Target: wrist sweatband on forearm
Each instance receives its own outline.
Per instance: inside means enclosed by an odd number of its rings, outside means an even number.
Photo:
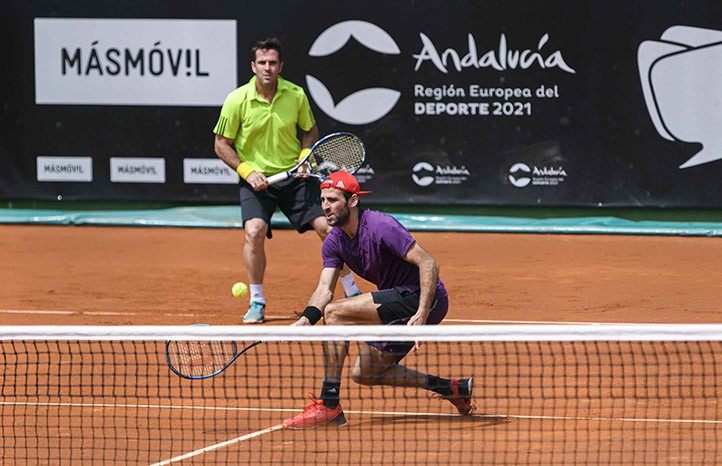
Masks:
[[[302,313],[300,317],[306,317],[310,321],[311,325],[314,325],[322,318],[323,314],[317,307],[313,306],[307,306]]]
[[[253,172],[255,171],[252,167],[245,162],[242,162],[237,168],[236,170],[240,177],[246,180],[249,175]]]
[[[299,154],[298,161],[300,161],[304,159],[308,154],[310,151],[310,149],[308,148],[302,148]]]

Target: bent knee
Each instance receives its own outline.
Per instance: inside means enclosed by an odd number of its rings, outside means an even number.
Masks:
[[[327,325],[344,325],[343,312],[343,306],[337,303],[333,302],[327,305],[324,310],[324,320]]]
[[[362,385],[367,386],[377,385],[379,376],[377,375],[367,373],[357,366],[353,366],[351,370],[350,375],[351,380],[355,383]]]
[[[358,360],[352,365],[350,372],[350,377],[352,381],[358,384],[367,386],[382,385],[387,385],[388,383],[389,372],[390,366],[387,365],[380,361],[371,362]]]

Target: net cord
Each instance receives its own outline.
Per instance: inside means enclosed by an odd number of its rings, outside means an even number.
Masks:
[[[540,341],[722,341],[722,324],[616,324],[526,325],[460,325],[420,326],[323,326],[307,327],[273,326],[256,327],[246,326],[128,326],[0,326],[0,340],[146,340],[233,340],[240,341],[255,340],[278,341],[379,341]]]

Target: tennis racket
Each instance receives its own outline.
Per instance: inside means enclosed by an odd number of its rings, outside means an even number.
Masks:
[[[365,160],[365,148],[363,142],[356,136],[350,133],[338,132],[323,137],[312,146],[308,155],[294,167],[287,171],[268,177],[268,185],[273,184],[291,177],[306,176],[313,176],[323,180],[334,172],[342,170],[352,174],[358,170]],[[299,171],[304,164],[308,165],[310,172],[303,172]]]
[[[190,379],[203,379],[213,377],[221,373],[238,359],[242,355],[252,348],[264,342],[263,340],[254,342],[239,351],[236,342],[232,341],[190,340],[170,340],[166,342],[165,355],[168,366],[174,373],[183,378]]]

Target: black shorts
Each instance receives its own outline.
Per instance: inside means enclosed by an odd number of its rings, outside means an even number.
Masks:
[[[254,191],[247,182],[242,181],[240,188],[240,197],[242,220],[244,227],[247,220],[257,218],[264,220],[268,225],[267,237],[271,239],[271,217],[278,207],[298,232],[302,233],[311,229],[310,221],[323,215],[320,203],[320,181],[316,178],[291,178],[275,184],[262,191]]]
[[[381,304],[377,310],[379,317],[384,325],[406,325],[410,319],[417,311],[420,298],[420,291],[411,292],[402,287],[398,287],[390,289],[371,292],[375,304]],[[369,345],[383,351],[392,353],[397,363],[413,348],[415,342],[368,342]],[[448,296],[434,299],[426,324],[432,325],[439,324],[448,313]]]

